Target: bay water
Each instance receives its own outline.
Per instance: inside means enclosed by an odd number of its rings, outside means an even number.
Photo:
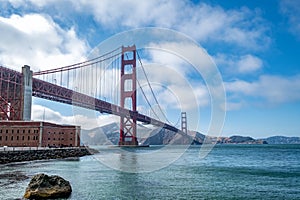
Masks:
[[[176,160],[157,168],[157,166],[183,150],[183,146],[173,146],[167,151],[160,151],[164,146],[153,146],[146,148],[128,149],[121,149],[117,147],[93,147],[101,150],[98,154],[82,157],[78,159],[70,159],[26,162],[0,165],[0,174],[23,174],[30,177],[38,173],[45,173],[49,175],[58,175],[70,181],[73,191],[69,199],[79,200],[86,199],[205,199],[300,199],[300,145],[216,145],[210,153],[204,158],[199,157],[200,146],[191,146]],[[22,197],[30,179],[15,181],[3,178],[0,182],[0,200],[23,198]],[[143,156],[148,154],[155,156],[151,158]],[[143,170],[146,166],[153,166],[145,170]],[[152,152],[161,152],[153,155]],[[115,155],[119,155],[114,160]],[[112,166],[110,162],[114,162]]]

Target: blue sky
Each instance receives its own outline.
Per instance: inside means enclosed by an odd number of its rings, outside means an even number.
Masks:
[[[0,0],[0,45],[0,64],[18,70],[22,65],[27,64],[31,66],[33,70],[44,69],[71,64],[84,60],[92,49],[101,42],[117,33],[135,28],[154,27],[169,28],[183,33],[190,37],[202,46],[214,60],[222,76],[227,97],[226,118],[222,135],[249,135],[257,138],[275,135],[300,136],[300,2],[292,0],[262,0],[258,1],[236,0],[175,1],[170,0],[160,1],[142,1],[126,0],[113,1],[107,0],[99,1],[43,0]],[[74,121],[72,114],[64,105],[52,104],[44,100],[34,99],[33,114],[34,119],[40,119],[46,106],[49,120],[57,119],[66,123],[70,123]],[[206,132],[210,119],[210,111],[209,96],[202,85],[197,88],[197,97],[201,103],[201,124],[200,131]],[[153,54],[153,60],[164,62],[164,58]],[[110,121],[112,116],[97,116],[103,121]],[[81,121],[89,121],[89,117],[85,116]],[[162,94],[161,101],[167,103]]]

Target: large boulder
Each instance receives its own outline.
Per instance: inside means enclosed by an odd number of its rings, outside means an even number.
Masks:
[[[34,176],[31,180],[28,186],[25,191],[24,198],[31,199],[42,199],[65,198],[69,197],[72,191],[71,185],[70,185],[69,181],[66,180],[61,177],[55,175],[53,176],[49,176],[45,174],[41,173]]]

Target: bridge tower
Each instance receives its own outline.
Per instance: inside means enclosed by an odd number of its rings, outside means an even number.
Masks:
[[[182,132],[186,133],[187,135],[187,117],[186,112],[181,112],[181,126]]]
[[[137,112],[136,107],[136,46],[122,47],[121,64],[121,68],[120,103],[120,107],[125,109],[125,102],[130,101],[131,108],[129,109],[134,113],[130,117],[130,112],[126,115],[122,115],[120,118],[120,131],[119,146],[137,146],[138,144],[136,133],[137,132],[136,123],[137,120],[136,117]]]

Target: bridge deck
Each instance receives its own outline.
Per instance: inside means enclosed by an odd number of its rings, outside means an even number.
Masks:
[[[141,114],[137,112],[134,112],[128,109],[122,108],[119,106],[87,95],[50,83],[33,77],[32,90],[32,96],[33,96],[49,100],[76,106],[94,110],[104,113],[113,114],[119,116],[129,116],[132,118],[136,118],[138,121],[164,128],[176,132],[182,131],[177,128],[165,123],[145,115]]]

